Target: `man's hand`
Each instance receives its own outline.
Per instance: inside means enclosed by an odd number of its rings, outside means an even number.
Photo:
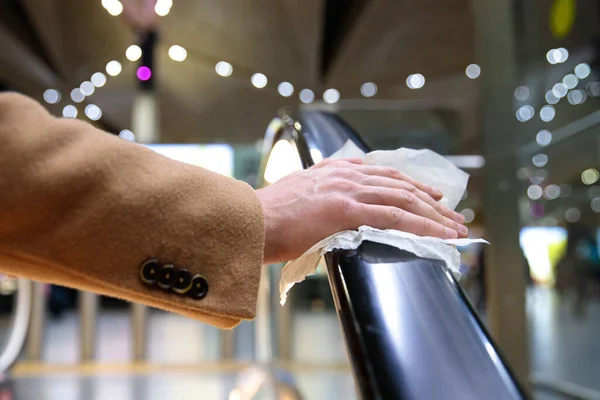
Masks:
[[[286,261],[296,258],[313,245],[326,237],[343,230],[356,229],[363,224],[382,229],[395,229],[419,235],[446,238],[467,237],[467,228],[463,225],[464,217],[438,203],[443,194],[438,190],[423,184],[390,167],[363,165],[360,159],[326,160],[308,169],[290,174],[272,185],[257,191],[264,213],[266,234],[264,259],[265,263]]]

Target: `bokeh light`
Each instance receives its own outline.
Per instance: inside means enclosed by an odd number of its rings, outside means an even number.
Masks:
[[[257,88],[263,88],[267,85],[268,81],[266,76],[264,74],[260,73],[256,73],[252,75],[251,80],[252,85]]]
[[[310,89],[302,89],[299,94],[300,101],[303,103],[308,104],[313,102],[315,98],[315,96],[314,92]]]
[[[371,82],[367,82],[362,85],[360,90],[362,95],[365,97],[373,97],[377,92],[377,86],[375,83]]]
[[[216,64],[215,69],[216,73],[221,76],[224,77],[228,77],[232,74],[233,70],[233,68],[231,64],[227,62],[223,61],[221,61]]]
[[[340,98],[340,94],[338,90],[332,88],[326,90],[323,95],[323,98],[326,103],[331,104],[338,102]]]
[[[106,71],[108,75],[112,76],[116,76],[120,74],[122,70],[122,66],[118,61],[115,60],[109,61],[106,66]]]
[[[466,68],[465,72],[468,78],[473,79],[475,79],[479,77],[481,73],[481,69],[479,65],[477,64],[471,64]]]
[[[55,104],[59,102],[61,98],[61,96],[60,92],[54,89],[49,89],[44,92],[43,97],[46,102],[50,104]]]
[[[151,78],[152,74],[151,69],[145,66],[140,66],[138,69],[136,74],[139,80],[140,79],[142,81],[147,81]]]

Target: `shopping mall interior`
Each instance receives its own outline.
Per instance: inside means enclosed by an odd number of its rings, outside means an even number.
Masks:
[[[0,399],[96,400],[195,399],[315,399],[600,399],[600,107],[600,3],[586,0],[513,1],[499,0],[303,0],[4,0],[0,2],[0,92],[19,92],[36,100],[56,117],[83,121],[123,140],[146,146],[167,157],[243,181],[258,189],[333,155],[349,140],[363,150],[430,149],[470,175],[456,210],[463,215],[471,238],[490,242],[451,246],[460,253],[459,273],[450,274],[450,266],[409,249],[365,241],[357,250],[332,250],[321,257],[315,274],[293,287],[284,306],[279,305],[283,263],[263,266],[256,318],[228,331],[173,313],[92,293],[4,274],[0,276]],[[436,180],[444,181],[446,171],[437,169]]]

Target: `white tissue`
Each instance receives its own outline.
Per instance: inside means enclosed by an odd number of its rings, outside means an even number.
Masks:
[[[419,257],[444,261],[449,269],[459,276],[460,254],[456,246],[464,246],[474,243],[488,243],[482,239],[442,239],[430,237],[422,237],[396,230],[382,230],[362,225],[357,231],[343,231],[330,236],[317,243],[298,258],[286,264],[282,272],[280,283],[280,304],[285,304],[288,292],[294,284],[302,281],[309,275],[314,274],[321,258],[326,253],[335,249],[357,249],[363,241],[368,241],[390,245],[409,252]],[[437,188],[444,194],[441,203],[452,209],[458,205],[466,188],[469,175],[432,150],[416,150],[403,148],[393,151],[376,151],[365,154],[353,142],[349,141],[330,158],[362,158],[364,164],[390,166],[421,182]]]

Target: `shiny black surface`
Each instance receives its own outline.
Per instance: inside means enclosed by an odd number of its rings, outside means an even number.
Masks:
[[[441,262],[417,258],[413,255],[388,246],[365,242],[357,251],[339,251],[327,255],[328,275],[360,394],[363,399],[523,399],[521,392],[452,276]]]
[[[349,140],[353,141],[360,149],[366,152],[370,151],[368,147],[356,132],[340,118],[334,114],[324,112],[304,111],[298,113],[297,119],[301,127],[301,134],[298,135],[298,141],[305,142],[308,148],[314,148],[319,150],[324,158],[330,156],[337,151]],[[304,143],[298,146],[303,162],[311,163],[310,155],[303,154],[302,148]]]
[[[382,399],[458,399],[497,400],[526,398],[456,281],[441,262],[423,259],[392,247],[373,243],[365,243],[356,251],[336,251],[326,255],[329,280],[352,366],[360,398],[365,400]],[[350,140],[367,153],[368,147],[353,130],[338,117],[329,113],[305,111],[299,113],[295,121],[289,118],[288,123],[304,166],[314,165],[309,149],[317,148],[324,157],[331,155]]]

